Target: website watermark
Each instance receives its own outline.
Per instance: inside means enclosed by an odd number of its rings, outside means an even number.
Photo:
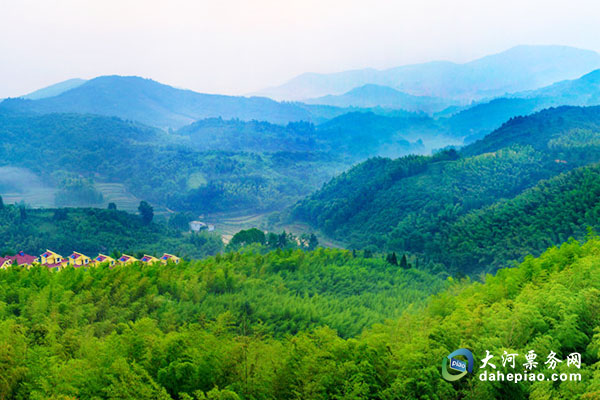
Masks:
[[[574,352],[569,354],[566,359],[560,359],[554,351],[549,352],[544,362],[538,360],[538,356],[534,350],[530,350],[525,354],[521,356],[517,353],[504,352],[497,361],[492,360],[496,357],[487,350],[484,358],[480,359],[480,367],[474,371],[474,356],[470,350],[462,348],[455,351],[442,360],[442,377],[448,381],[456,381],[470,374],[474,374],[480,381],[501,382],[514,382],[512,383],[545,381],[562,382],[568,381],[572,382],[581,381],[581,373],[575,371],[581,370],[581,354]],[[564,364],[569,371],[557,371],[556,367]],[[500,371],[496,364],[501,365],[504,371]]]

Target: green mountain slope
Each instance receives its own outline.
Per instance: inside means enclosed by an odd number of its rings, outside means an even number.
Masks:
[[[538,255],[550,246],[564,242],[570,237],[582,239],[586,234],[589,227],[598,231],[600,227],[600,166],[596,164],[592,166],[577,169],[540,182],[534,187],[511,199],[499,201],[490,206],[469,212],[441,228],[438,235],[427,238],[424,252],[436,260],[447,263],[452,269],[470,272],[506,266],[508,260],[518,260],[528,254]],[[402,232],[395,232],[395,236],[402,237]]]
[[[483,137],[514,117],[523,116],[551,107],[566,106],[595,106],[600,105],[600,70],[596,70],[577,79],[564,81],[545,87],[536,90],[508,95],[505,97],[474,105],[459,112],[449,118],[440,120],[454,136],[466,137],[465,142],[470,143]]]
[[[557,233],[547,238],[531,237],[532,242],[512,243],[506,248],[492,246],[495,233],[492,221],[487,228],[483,221],[486,208],[507,199],[511,199],[539,182],[575,168],[600,161],[600,108],[565,107],[545,111],[532,116],[513,120],[484,139],[466,148],[459,153],[447,152],[431,157],[406,157],[394,160],[384,159],[373,159],[359,165],[329,182],[320,190],[297,204],[291,211],[292,218],[305,221],[352,248],[376,248],[419,253],[431,257],[453,269],[471,273],[506,264],[509,260],[533,252],[538,252],[550,243],[558,243],[569,235],[582,233],[587,223],[596,226],[594,219],[586,216],[586,210],[567,203],[563,211],[570,213],[568,218],[577,228],[562,226],[558,220],[549,219],[549,228]],[[512,203],[508,200],[507,210],[516,214],[503,217],[516,224],[523,200],[518,198]],[[583,182],[575,174],[566,176],[565,188],[582,186]],[[487,247],[479,244],[477,239],[480,229],[491,230]],[[472,225],[467,228],[459,226],[470,215]],[[562,200],[577,202],[576,197],[557,200],[557,208]],[[539,218],[543,220],[551,211],[540,212]],[[511,233],[517,236],[527,234],[523,231]],[[524,226],[517,224],[516,231]],[[528,199],[532,194],[523,194]],[[451,246],[446,253],[445,246]]]
[[[500,270],[496,276],[485,276],[485,283],[449,280],[447,288],[428,300],[426,306],[409,309],[390,321],[375,323],[405,308],[408,301],[420,301],[424,293],[443,287],[438,280],[418,270],[402,271],[375,259],[352,258],[351,252],[321,249],[313,252],[275,252],[264,255],[234,253],[183,265],[78,269],[52,273],[41,268],[0,270],[0,343],[4,349],[2,397],[11,398],[51,398],[224,399],[433,398],[484,400],[502,398],[571,398],[595,399],[600,392],[597,366],[600,359],[599,317],[597,311],[600,304],[600,239],[591,236],[586,244],[571,242],[547,251],[539,259],[529,258],[517,268]],[[487,382],[478,380],[482,371],[494,372],[491,366],[479,368],[488,351],[492,362],[502,374],[525,372],[526,354],[533,350],[536,354],[535,374],[543,374],[545,381]],[[474,355],[473,373],[454,383],[441,379],[441,361],[458,348],[468,348]],[[580,381],[551,381],[553,374],[580,374]],[[517,354],[514,368],[500,359],[504,352]],[[572,353],[581,354],[580,368],[565,362]],[[554,370],[546,361],[551,351],[559,361]],[[330,326],[351,337],[344,340]],[[367,323],[373,326],[355,335]]]
[[[144,253],[160,256],[164,253],[177,254],[183,257],[202,257],[215,254],[221,250],[223,246],[220,237],[213,235],[198,235],[184,234],[160,224],[152,223],[146,226],[139,216],[122,211],[86,208],[40,209],[26,209],[9,205],[0,208],[0,251],[14,253],[21,250],[27,253],[37,255],[49,248],[66,257],[75,251],[94,257],[99,253],[110,254],[114,251],[137,254]]]
[[[187,210],[199,214],[211,212],[236,211],[251,212],[269,210],[285,207],[318,187],[341,168],[341,162],[334,156],[318,152],[306,152],[299,146],[288,152],[256,153],[194,150],[162,131],[135,123],[113,118],[89,115],[65,114],[27,115],[0,111],[0,165],[26,168],[42,178],[44,182],[59,186],[65,175],[76,177],[82,176],[100,182],[123,183],[134,196],[177,210]]]
[[[600,104],[600,70],[596,70],[577,79],[558,82],[552,85],[528,92],[517,94],[518,97],[527,98],[552,98],[556,105],[572,105],[587,106]]]
[[[288,342],[293,335],[327,325],[337,328],[342,336],[356,336],[367,326],[401,314],[411,302],[422,301],[427,294],[447,286],[443,280],[419,270],[403,270],[380,259],[354,258],[349,251],[320,249],[314,252],[280,251],[264,255],[232,253],[200,261],[176,265],[130,266],[112,268],[69,269],[54,274],[42,268],[0,270],[0,344],[8,352],[2,363],[6,368],[0,393],[3,397],[42,398],[73,396],[81,398],[181,398],[182,393],[200,397],[196,391],[208,392],[218,386],[224,389],[239,378],[240,367],[257,378],[263,373],[254,369],[256,345],[270,352]],[[290,398],[284,395],[267,395],[265,381],[256,395],[269,398]],[[268,363],[259,368],[278,368],[283,359],[274,364]],[[290,389],[284,380],[279,379],[282,391]],[[244,387],[250,381],[237,381]]]
[[[600,121],[600,107],[561,107],[554,109],[544,110],[526,117],[519,117],[509,120],[499,128],[484,138],[462,149],[461,153],[467,156],[480,154],[495,151],[504,147],[516,144],[532,146],[536,149],[551,152],[555,151],[550,142],[560,138],[564,141],[569,140],[573,141],[574,146],[579,139],[583,141],[582,145],[588,144],[588,139],[581,137],[583,131],[597,132]],[[576,155],[579,157],[584,155],[584,151],[583,150]],[[591,155],[595,155],[592,150]],[[564,155],[568,157],[569,153]]]

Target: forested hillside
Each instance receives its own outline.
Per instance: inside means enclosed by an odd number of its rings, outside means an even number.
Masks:
[[[594,164],[593,166],[580,168],[543,181],[512,199],[501,200],[488,207],[472,211],[445,225],[441,226],[439,234],[425,238],[424,252],[439,262],[443,262],[455,270],[460,270],[467,273],[510,265],[508,261],[521,259],[526,254],[538,255],[550,246],[568,241],[569,237],[583,238],[590,228],[600,232],[600,165]],[[402,232],[394,231],[393,235],[402,244]]]
[[[317,151],[305,152],[301,144],[297,144],[289,151],[254,153],[243,151],[203,151],[190,149],[179,136],[175,138],[159,130],[116,118],[73,114],[57,114],[35,115],[0,112],[0,165],[17,166],[31,170],[43,179],[45,183],[58,186],[65,176],[82,177],[101,182],[122,182],[134,196],[180,211],[192,211],[198,214],[223,211],[238,211],[253,212],[281,208],[310,193],[345,165],[339,157]]]
[[[349,162],[360,161],[374,155],[403,155],[413,153],[424,153],[432,149],[432,141],[438,146],[446,140],[452,140],[444,136],[444,129],[428,116],[399,111],[383,115],[364,110],[345,114],[318,125],[306,122],[298,122],[290,123],[285,126],[256,121],[225,120],[218,118],[201,120],[177,130],[170,138],[182,144],[202,151],[213,150],[254,152],[258,153],[285,151],[305,152],[309,151],[326,153]],[[426,148],[424,140],[429,144]]]
[[[446,286],[444,280],[417,269],[404,270],[379,258],[354,257],[349,251],[320,249],[313,252],[279,251],[264,255],[232,253],[198,262],[148,266],[133,265],[113,268],[100,267],[87,270],[70,268],[55,274],[40,266],[32,269],[13,268],[0,272],[0,343],[4,349],[0,393],[3,398],[43,399],[70,396],[81,398],[186,398],[184,393],[204,397],[197,391],[210,392],[209,398],[238,398],[231,391],[248,398],[272,398],[278,390],[283,398],[294,389],[282,376],[278,379],[273,373],[287,362],[282,356],[295,334],[300,338],[324,326],[333,327],[344,337],[355,337],[366,327],[400,315],[409,303],[422,301],[427,295]],[[291,365],[280,370],[292,372],[295,368]]]
[[[482,138],[487,134],[498,128],[504,123],[512,118],[524,116],[552,107],[569,106],[600,106],[600,70],[596,70],[577,79],[564,81],[536,90],[520,93],[508,94],[504,96],[467,107],[448,118],[439,118],[440,125],[445,125],[450,132],[455,136],[465,137],[465,143],[469,143]]]
[[[377,259],[353,258],[351,252],[320,249],[310,253],[299,251],[275,252],[265,255],[233,253],[190,264],[159,266],[73,269],[54,274],[39,266],[30,270],[12,268],[0,272],[0,343],[3,349],[1,396],[5,398],[30,399],[64,398],[209,399],[377,399],[446,398],[451,399],[540,398],[595,398],[600,391],[595,364],[599,361],[598,310],[600,303],[600,240],[592,236],[583,247],[574,241],[550,250],[538,259],[529,258],[517,268],[501,270],[496,277],[487,276],[484,283],[447,281],[450,286],[427,302],[426,308],[418,307],[397,316],[406,305],[445,285],[439,280],[415,269],[406,271]],[[504,350],[518,354],[517,364],[525,362],[524,354],[533,349],[540,357],[535,373],[581,372],[581,382],[522,382],[515,384],[483,382],[471,375],[455,384],[441,380],[440,363],[449,353],[464,346],[475,353],[476,370],[487,349],[502,372],[511,372],[498,361]],[[583,356],[580,370],[563,362],[553,371],[543,361],[551,350],[562,360],[575,351]],[[390,316],[396,320],[377,324]]]
[[[199,234],[187,234],[162,224],[146,223],[138,216],[121,211],[90,208],[30,209],[11,205],[0,207],[0,251],[4,254],[14,254],[19,250],[30,254],[39,255],[48,248],[66,257],[74,251],[83,253],[93,258],[98,253],[110,254],[121,252],[136,255],[145,253],[159,256],[165,253],[177,254],[182,257],[192,257],[197,258],[215,254],[224,248],[220,236],[205,233]]]
[[[396,159],[372,159],[335,178],[314,194],[296,205],[291,211],[292,217],[307,222],[352,248],[375,248],[423,254],[445,264],[449,268],[466,272],[475,272],[504,265],[510,260],[541,251],[549,244],[559,243],[570,235],[581,236],[587,225],[598,226],[594,213],[580,204],[596,183],[590,181],[597,172],[597,167],[560,177],[512,201],[517,196],[540,181],[588,164],[600,161],[600,108],[565,107],[546,111],[527,117],[512,120],[490,135],[458,152],[443,152],[431,157],[407,157]],[[552,231],[552,235],[531,235],[525,240],[517,239],[530,233],[526,223],[519,223],[519,214],[525,211],[531,219],[540,218],[539,224],[546,224],[545,232]],[[499,206],[505,210],[501,227],[495,228],[497,221],[486,221]],[[535,199],[535,193],[554,194],[555,202]],[[570,189],[571,196],[558,197],[556,193]],[[496,229],[515,229],[505,237]],[[586,206],[593,209],[595,204],[592,196]],[[554,214],[564,215],[562,219],[549,218]],[[561,200],[570,202],[561,206]],[[589,178],[584,180],[579,173]]]
[[[481,154],[487,152],[492,152],[510,145],[518,144],[531,146],[536,149],[549,153],[556,156],[572,157],[572,162],[586,162],[580,158],[589,153],[592,160],[597,160],[596,147],[593,138],[600,129],[600,107],[568,107],[564,106],[541,111],[528,116],[512,118],[505,123],[499,128],[482,139],[462,149],[461,153],[467,156]],[[592,146],[586,151],[586,146]],[[562,152],[560,147],[565,147]]]

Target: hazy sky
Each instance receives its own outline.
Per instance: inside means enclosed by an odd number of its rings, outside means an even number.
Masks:
[[[384,68],[410,63],[442,59],[461,62],[504,50],[518,44],[563,44],[600,51],[600,2],[593,0],[554,1],[550,0],[417,0],[411,1],[297,0],[221,0],[207,1],[101,0],[0,0],[0,98],[20,95],[59,81],[75,77],[87,78],[108,74],[137,75],[202,92],[240,94],[281,83],[302,72],[331,72],[365,67]]]

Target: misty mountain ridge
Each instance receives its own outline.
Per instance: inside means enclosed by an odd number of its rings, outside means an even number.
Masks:
[[[393,109],[400,109],[413,112],[418,112],[435,113],[446,109],[451,106],[459,104],[458,102],[441,98],[425,96],[418,96],[407,94],[387,86],[383,86],[374,84],[368,84],[355,88],[341,95],[329,95],[317,98],[303,100],[308,104],[320,104],[341,107],[381,107]]]
[[[20,98],[4,100],[0,105],[1,109],[44,114],[57,112],[68,113],[94,114],[119,117],[123,119],[137,121],[160,128],[171,128],[176,129],[204,118],[221,117],[227,119],[236,118],[244,120],[261,120],[273,123],[284,124],[294,121],[311,121],[318,122],[322,119],[331,118],[343,112],[332,107],[312,106],[285,102],[281,103],[264,97],[242,97],[199,93],[189,90],[178,89],[152,80],[133,76],[100,76],[55,96],[32,100]]]
[[[369,84],[387,86],[408,94],[420,96],[442,97],[467,102],[484,98],[501,96],[506,94],[536,89],[562,80],[573,79],[600,67],[600,53],[564,46],[516,46],[506,51],[461,64],[444,61],[437,61],[420,64],[402,66],[383,70],[365,69],[326,74],[308,73],[297,76],[283,85],[262,90],[254,94],[266,96],[280,100],[300,100],[331,95],[341,95],[355,88]]]
[[[600,105],[600,70],[595,70],[577,79],[563,81],[535,90],[511,94],[485,102],[478,103],[451,116],[447,121],[450,130],[456,136],[465,136],[467,143],[483,137],[513,117],[528,115],[546,108],[564,106],[593,106]]]
[[[38,100],[44,98],[53,97],[61,94],[71,89],[73,89],[87,82],[86,80],[78,78],[73,78],[39,89],[26,95],[20,96],[20,98],[32,100]]]

